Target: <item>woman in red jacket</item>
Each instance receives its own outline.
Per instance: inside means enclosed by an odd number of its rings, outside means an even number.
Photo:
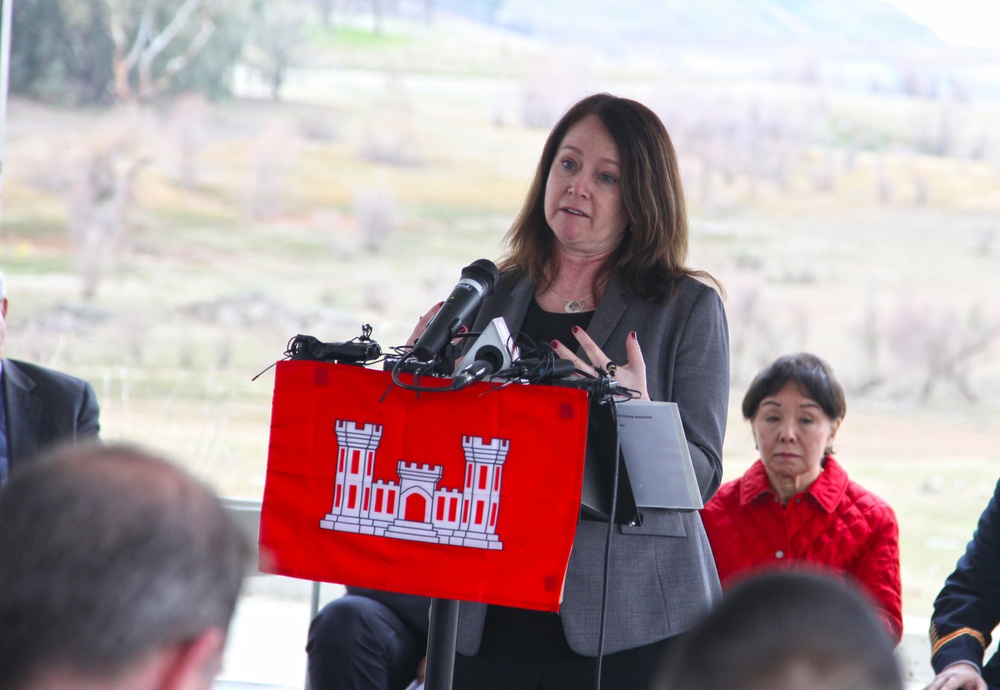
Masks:
[[[804,353],[780,358],[756,375],[743,400],[742,410],[751,427],[761,457],[741,478],[725,483],[701,512],[724,590],[751,572],[779,568],[816,568],[841,574],[871,596],[883,621],[897,642],[902,634],[901,589],[897,522],[893,510],[881,499],[849,479],[845,471],[833,456],[832,443],[846,411],[844,392],[829,366],[815,355]]]

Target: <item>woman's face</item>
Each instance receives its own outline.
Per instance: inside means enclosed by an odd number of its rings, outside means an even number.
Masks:
[[[598,256],[607,254],[614,250],[622,240],[628,222],[624,208],[620,186],[621,168],[617,146],[597,115],[589,115],[572,126],[565,135],[558,149],[547,178],[544,205],[546,219],[555,236],[561,250],[581,256]]]
[[[817,402],[802,394],[795,382],[789,382],[780,391],[763,399],[751,421],[754,437],[763,462],[769,476],[789,479],[798,478],[810,481],[819,475],[825,449],[831,445],[841,420],[831,420]]]

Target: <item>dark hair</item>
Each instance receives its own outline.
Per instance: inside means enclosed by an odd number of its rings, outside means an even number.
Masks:
[[[113,679],[161,646],[186,642],[215,627],[227,631],[251,556],[251,545],[210,489],[171,462],[131,446],[94,444],[60,449],[13,474],[7,487],[0,492],[0,655],[0,689],[15,688],[54,668],[92,679]]]
[[[611,273],[617,270],[631,292],[646,299],[659,300],[666,296],[677,278],[690,275],[709,281],[721,290],[721,285],[705,272],[684,267],[688,248],[688,232],[685,201],[676,153],[666,128],[655,113],[636,101],[600,93],[585,98],[571,107],[553,128],[546,141],[522,209],[506,235],[507,254],[500,263],[500,269],[526,275],[540,288],[547,287],[553,277],[546,272],[554,250],[554,236],[545,218],[544,202],[547,177],[563,140],[569,129],[587,116],[594,115],[602,122],[617,146],[621,165],[621,193],[628,224],[623,240],[594,278],[595,293]]]
[[[742,406],[743,417],[747,420],[753,419],[763,399],[778,392],[789,382],[795,383],[802,394],[807,396],[820,405],[826,415],[832,420],[842,419],[846,413],[846,403],[843,389],[835,377],[831,368],[824,360],[810,353],[800,353],[781,357],[759,372],[750,385],[743,399]]]
[[[874,614],[873,604],[850,583],[826,574],[798,572],[772,572],[748,578],[729,591],[719,606],[696,627],[681,637],[666,659],[655,690],[796,690],[803,687],[818,690],[902,690],[902,681],[891,637],[885,626]]]

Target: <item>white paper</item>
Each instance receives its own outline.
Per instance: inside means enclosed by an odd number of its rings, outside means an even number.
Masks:
[[[703,504],[676,402],[626,401],[617,404],[617,410],[621,447],[637,507],[685,509],[701,509]]]

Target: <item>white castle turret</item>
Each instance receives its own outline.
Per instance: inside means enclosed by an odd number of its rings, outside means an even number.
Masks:
[[[499,509],[503,467],[509,448],[509,441],[494,438],[489,444],[484,443],[484,439],[476,437],[463,437],[462,444],[467,462],[463,496],[461,531],[465,533],[465,542],[476,539],[490,541],[496,540],[495,533]]]
[[[321,523],[323,527],[345,531],[360,532],[370,512],[370,506],[375,454],[382,437],[383,426],[371,424],[360,425],[347,421],[337,420],[334,425],[338,441],[337,467],[333,503],[330,511]]]

